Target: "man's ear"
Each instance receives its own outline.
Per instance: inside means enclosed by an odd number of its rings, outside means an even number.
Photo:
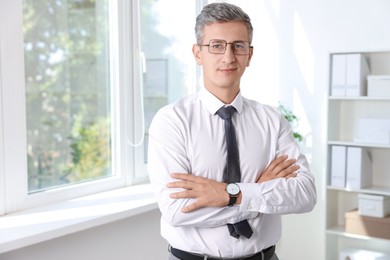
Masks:
[[[192,51],[196,61],[198,65],[201,65],[202,63],[201,55],[201,51],[200,48],[201,48],[198,44],[194,44],[192,48]]]

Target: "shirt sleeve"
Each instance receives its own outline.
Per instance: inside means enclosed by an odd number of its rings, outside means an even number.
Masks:
[[[240,210],[244,212],[249,211],[253,211],[268,214],[279,214],[302,213],[309,212],[314,208],[317,199],[314,176],[310,172],[309,166],[306,157],[300,153],[299,145],[294,139],[290,125],[281,114],[280,123],[280,130],[278,135],[277,150],[279,154],[285,154],[292,158],[297,158],[296,164],[300,166],[299,170],[296,177],[287,179],[283,178],[274,179],[263,183],[240,183],[239,185],[242,192],[242,200],[240,206]]]
[[[258,215],[258,212],[245,211],[241,211],[239,206],[216,208],[218,207],[207,207],[199,209],[189,213],[182,213],[181,209],[195,200],[191,199],[172,199],[168,196],[173,192],[181,191],[179,189],[167,188],[166,184],[176,180],[170,177],[170,173],[191,173],[191,163],[186,154],[186,145],[185,130],[179,119],[174,116],[174,111],[165,112],[160,110],[156,115],[149,130],[148,159],[148,168],[150,180],[163,218],[166,222],[173,226],[212,227],[225,225],[228,223],[235,223],[245,219],[254,218]]]

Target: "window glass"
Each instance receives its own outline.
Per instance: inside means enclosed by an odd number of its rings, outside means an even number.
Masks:
[[[23,0],[23,23],[24,45],[26,100],[27,134],[28,179],[28,189],[30,193],[50,188],[112,176],[111,165],[110,80],[108,0]]]
[[[141,46],[145,61],[145,66],[143,75],[144,95],[145,130],[144,155],[147,159],[148,129],[151,121],[158,109],[188,94],[196,91],[196,63],[192,54],[192,46],[195,42],[194,30],[197,6],[197,1],[169,0],[149,0],[147,1],[140,1],[141,21]]]

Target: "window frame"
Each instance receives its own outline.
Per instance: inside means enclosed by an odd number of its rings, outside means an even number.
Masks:
[[[1,32],[2,28],[0,22],[0,102],[1,100],[0,107],[0,192],[0,216],[4,214],[5,214],[5,192],[4,163],[4,158],[3,145],[4,141],[3,134],[3,101],[2,96],[3,98],[2,91],[2,80],[1,55]],[[0,11],[0,15],[2,15],[1,9]]]
[[[140,109],[134,101],[137,86],[142,87],[137,83],[136,66],[139,62],[139,58],[134,55],[139,49],[139,33],[136,20],[137,8],[137,1],[109,1],[110,37],[110,87],[111,91],[113,171],[113,176],[97,180],[50,189],[40,192],[29,194],[27,182],[27,157],[25,88],[24,65],[22,0],[2,1],[0,5],[0,110],[0,186],[0,215],[37,206],[119,188],[147,181],[147,174],[144,165],[136,164],[136,148],[128,145],[128,140],[133,139],[138,127],[137,124],[132,124],[139,114]]]
[[[143,100],[143,75],[145,62],[141,47],[140,8],[140,0],[127,1],[119,0],[110,0],[110,57],[111,111],[115,111],[112,115],[112,131],[113,171],[118,175],[101,179],[47,190],[30,194],[28,192],[26,121],[23,33],[23,0],[0,1],[0,216],[25,209],[76,198],[92,194],[116,189],[137,184],[149,182],[144,155],[144,145],[141,141],[144,135]],[[208,0],[195,0],[196,14],[207,4]],[[200,68],[195,65],[195,76],[196,86],[199,87]],[[143,122],[135,125],[131,122]]]

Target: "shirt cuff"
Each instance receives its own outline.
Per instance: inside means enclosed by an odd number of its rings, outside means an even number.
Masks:
[[[261,184],[255,183],[237,183],[239,186],[242,194],[242,198],[239,210],[240,212],[251,211],[262,212],[260,211],[265,210],[271,205],[267,205],[264,195],[272,191],[275,187],[280,179],[274,179]]]
[[[259,185],[254,183],[236,183],[240,186],[241,194],[242,198],[239,210],[242,212],[249,211],[257,211],[260,207],[261,202],[262,198]]]

